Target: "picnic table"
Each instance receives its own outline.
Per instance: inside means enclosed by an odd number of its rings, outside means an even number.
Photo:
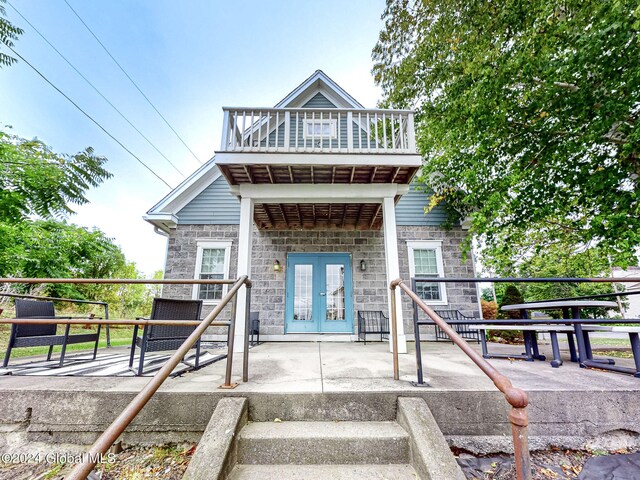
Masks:
[[[536,336],[536,332],[546,332],[550,334],[553,353],[553,359],[550,364],[556,368],[562,365],[557,338],[557,333],[566,333],[572,361],[577,362],[584,368],[589,367],[631,374],[640,378],[640,326],[619,326],[620,320],[616,319],[581,319],[581,311],[585,308],[617,308],[617,303],[608,301],[582,300],[567,300],[565,301],[533,302],[506,306],[501,309],[505,311],[520,311],[521,318],[512,320],[509,324],[497,325],[492,322],[471,327],[480,330],[484,358],[521,358],[529,361],[538,360],[546,360],[544,356],[539,354]],[[630,340],[636,368],[631,368],[619,366],[611,359],[599,359],[593,357],[589,336],[590,332],[596,331],[621,332],[628,333]],[[487,349],[486,330],[522,330],[525,341],[525,352],[520,355],[490,354]],[[563,319],[532,320],[527,317],[530,310],[563,310]],[[640,319],[625,319],[624,323],[640,324]],[[572,335],[576,337],[578,349],[576,353]]]

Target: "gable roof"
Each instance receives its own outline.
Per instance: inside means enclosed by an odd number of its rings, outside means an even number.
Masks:
[[[142,218],[168,234],[169,228],[174,227],[177,222],[176,214],[208,186],[221,176],[221,172],[215,163],[215,158],[211,158],[188,177],[151,208]]]
[[[276,104],[274,108],[299,107],[303,104],[319,91],[323,93],[326,97],[335,102],[337,107],[364,109],[364,107],[326,74],[321,70],[316,70],[312,75],[305,80],[286,96]]]

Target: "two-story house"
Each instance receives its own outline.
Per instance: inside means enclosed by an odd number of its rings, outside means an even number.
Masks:
[[[413,111],[370,109],[364,107],[319,69],[272,108],[225,108],[221,147],[214,157],[147,212],[145,219],[155,226],[158,233],[168,236],[165,278],[234,278],[247,273],[253,282],[251,310],[259,312],[262,340],[351,340],[357,338],[355,315],[358,310],[390,310],[390,281],[400,277],[473,277],[472,260],[463,258],[460,245],[466,235],[462,228],[443,229],[444,211],[436,208],[425,214],[430,195],[411,184],[423,161],[416,149]],[[418,294],[438,309],[455,309],[478,316],[478,298],[474,284],[448,284],[436,282],[421,285]],[[202,299],[207,307],[222,299],[224,287],[218,286],[171,287],[163,292],[165,296]],[[399,352],[406,351],[406,333],[412,338],[411,307],[406,297],[399,305]],[[236,346],[243,346],[244,320],[236,324]],[[238,303],[238,319],[244,318],[244,288]]]

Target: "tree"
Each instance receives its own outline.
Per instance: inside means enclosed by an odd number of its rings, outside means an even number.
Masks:
[[[13,25],[6,17],[6,8],[1,4],[6,3],[6,0],[0,0],[0,46],[3,44],[13,48],[13,40],[17,40],[18,36],[22,34],[23,30]],[[17,60],[9,55],[0,51],[0,66],[9,66]]]
[[[103,167],[107,161],[106,157],[96,155],[91,147],[74,155],[60,154],[55,153],[42,142],[36,139],[29,140],[0,131],[0,217],[0,221],[9,222],[16,222],[31,215],[37,215],[44,218],[55,217],[63,217],[73,212],[69,204],[81,205],[88,202],[85,193],[88,188],[97,186],[103,181],[113,176]]]
[[[0,222],[0,277],[59,278],[106,278],[116,275],[123,270],[126,264],[125,256],[117,245],[101,231],[96,229],[92,230],[54,220],[25,220],[18,223],[8,223]],[[92,294],[92,285],[78,285],[54,284],[48,286],[43,293],[53,296],[100,300]]]
[[[373,51],[375,79],[385,92],[384,106],[416,108],[417,141],[425,162],[420,180],[434,192],[432,204],[445,204],[451,224],[470,217],[472,234],[487,246],[484,259],[490,266],[505,269],[523,257],[531,256],[558,242],[584,248],[595,244],[620,267],[637,262],[633,250],[640,245],[640,102],[640,60],[639,49],[640,8],[636,0],[597,1],[593,0],[472,2],[464,0],[389,0],[383,16],[385,24]]]

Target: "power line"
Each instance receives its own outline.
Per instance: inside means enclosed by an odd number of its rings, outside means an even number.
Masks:
[[[203,163],[190,148],[183,139],[145,94],[137,84],[114,57],[106,47],[70,4],[67,0],[64,0],[67,5],[84,26],[100,45],[103,49],[143,97],[147,102],[176,136],[180,141],[189,151],[194,158],[201,164]]]
[[[175,164],[153,143],[110,101],[102,94],[100,90],[91,83],[66,57],[40,32],[16,7],[7,1],[7,2],[30,27],[67,63],[88,85],[92,87],[94,91],[108,103],[125,121],[152,147],[181,175],[185,178],[185,174],[177,168]]]
[[[135,159],[148,170],[157,178],[165,184],[168,188],[173,189],[171,186],[150,167],[109,132],[97,121],[77,104],[68,96],[54,84],[43,74],[12,47],[5,43],[6,46],[19,58],[32,69],[52,87],[68,100],[72,104],[108,136],[117,143]]]

